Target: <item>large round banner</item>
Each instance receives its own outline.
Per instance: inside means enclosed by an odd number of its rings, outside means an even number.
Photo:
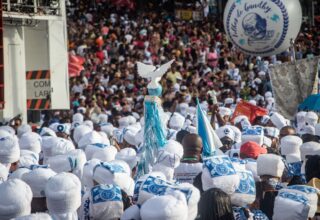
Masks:
[[[259,56],[268,56],[278,54],[284,51],[290,47],[292,40],[295,40],[299,32],[302,20],[302,9],[299,0],[229,0],[224,11],[224,24],[225,30],[230,40],[241,50],[247,54]]]

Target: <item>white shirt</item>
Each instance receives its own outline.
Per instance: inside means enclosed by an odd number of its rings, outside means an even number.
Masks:
[[[174,174],[174,178],[178,181],[182,183],[186,182],[192,184],[195,178],[202,170],[202,163],[181,163],[175,170]]]

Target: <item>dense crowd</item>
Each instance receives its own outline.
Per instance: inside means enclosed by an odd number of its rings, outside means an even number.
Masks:
[[[269,66],[297,59],[309,58],[320,54],[320,29],[304,24],[293,48],[279,55],[266,58],[245,55],[239,51],[228,41],[218,18],[206,17],[201,21],[183,21],[161,10],[132,11],[114,6],[105,0],[91,1],[69,1],[68,8],[68,22],[69,54],[84,58],[84,69],[79,76],[70,79],[71,106],[69,111],[52,111],[45,115],[40,129],[34,130],[17,118],[10,125],[0,127],[0,219],[53,220],[116,220],[194,220],[241,220],[254,219],[295,220],[320,219],[319,191],[320,187],[320,126],[317,113],[300,111],[291,122],[277,112],[273,96],[269,73]],[[163,91],[151,118],[161,125],[150,129],[150,111],[144,106],[148,101],[148,79],[142,78],[137,71],[137,61],[157,67],[173,59],[175,61],[160,81]],[[267,114],[253,118],[242,115],[234,115],[236,104],[246,100],[252,107],[261,107]],[[165,134],[161,148],[157,149],[154,158],[146,158],[145,150],[155,146],[147,146],[148,140]],[[200,113],[204,115],[212,128],[209,133],[204,132],[205,128],[199,118]],[[204,154],[204,149],[213,141],[215,146],[209,146],[215,151],[209,156]],[[151,163],[148,172],[141,172],[145,161]],[[202,134],[212,134],[212,141],[208,141],[211,137]]]

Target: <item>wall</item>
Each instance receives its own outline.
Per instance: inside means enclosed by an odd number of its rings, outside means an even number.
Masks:
[[[18,114],[22,114],[24,122],[26,122],[26,78],[25,74],[26,70],[25,67],[25,52],[24,35],[24,31],[23,27],[19,27],[11,26],[4,25],[4,57],[5,97],[5,107],[3,111],[3,118],[6,120],[10,119]]]

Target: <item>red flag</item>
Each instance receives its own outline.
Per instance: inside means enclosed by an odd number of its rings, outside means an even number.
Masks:
[[[261,116],[267,115],[268,114],[268,110],[264,108],[256,106],[248,102],[242,101],[238,103],[233,114],[232,121],[231,119],[232,123],[236,117],[240,115],[242,115],[247,116],[251,123],[253,123],[256,117]]]

